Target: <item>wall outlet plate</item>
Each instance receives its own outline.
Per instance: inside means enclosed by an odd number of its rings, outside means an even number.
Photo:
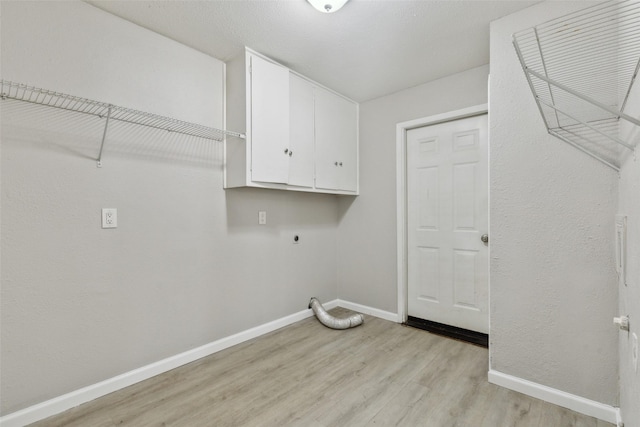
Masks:
[[[638,337],[636,333],[632,333],[631,352],[631,356],[632,364],[634,368],[634,371],[637,372],[638,366],[639,350]]]
[[[111,228],[117,228],[117,208],[102,208],[102,229]]]
[[[616,260],[616,270],[618,274],[619,282],[619,286],[626,286],[626,259],[627,225],[627,217],[624,215],[615,215],[615,238]]]

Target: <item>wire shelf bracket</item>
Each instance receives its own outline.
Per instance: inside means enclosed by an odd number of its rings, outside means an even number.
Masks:
[[[640,0],[614,0],[602,3],[515,33],[513,37],[513,45],[540,113],[549,133],[616,170],[620,169],[620,159],[626,150],[636,151],[637,139],[628,135],[640,134],[640,117],[624,112],[640,71]]]
[[[96,166],[102,167],[102,158],[110,121],[117,121],[201,138],[221,142],[230,137],[245,139],[245,134],[241,133],[218,129],[154,114],[140,111],[48,90],[0,79],[1,91],[0,99],[5,100],[9,99],[91,115],[106,119]]]

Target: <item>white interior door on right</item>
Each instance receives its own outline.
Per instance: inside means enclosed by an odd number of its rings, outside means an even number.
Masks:
[[[408,316],[488,334],[488,248],[486,243],[488,228],[488,175],[487,114],[418,128],[407,131],[407,180]]]

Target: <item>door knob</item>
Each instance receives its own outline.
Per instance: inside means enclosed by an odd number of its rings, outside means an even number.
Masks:
[[[481,241],[484,243],[488,243],[489,242],[489,238],[488,234],[483,234],[481,237]]]

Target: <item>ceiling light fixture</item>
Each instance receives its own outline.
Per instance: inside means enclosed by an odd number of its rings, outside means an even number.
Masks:
[[[309,3],[316,9],[321,12],[326,13],[332,13],[337,11],[344,6],[344,4],[349,0],[308,0]]]

